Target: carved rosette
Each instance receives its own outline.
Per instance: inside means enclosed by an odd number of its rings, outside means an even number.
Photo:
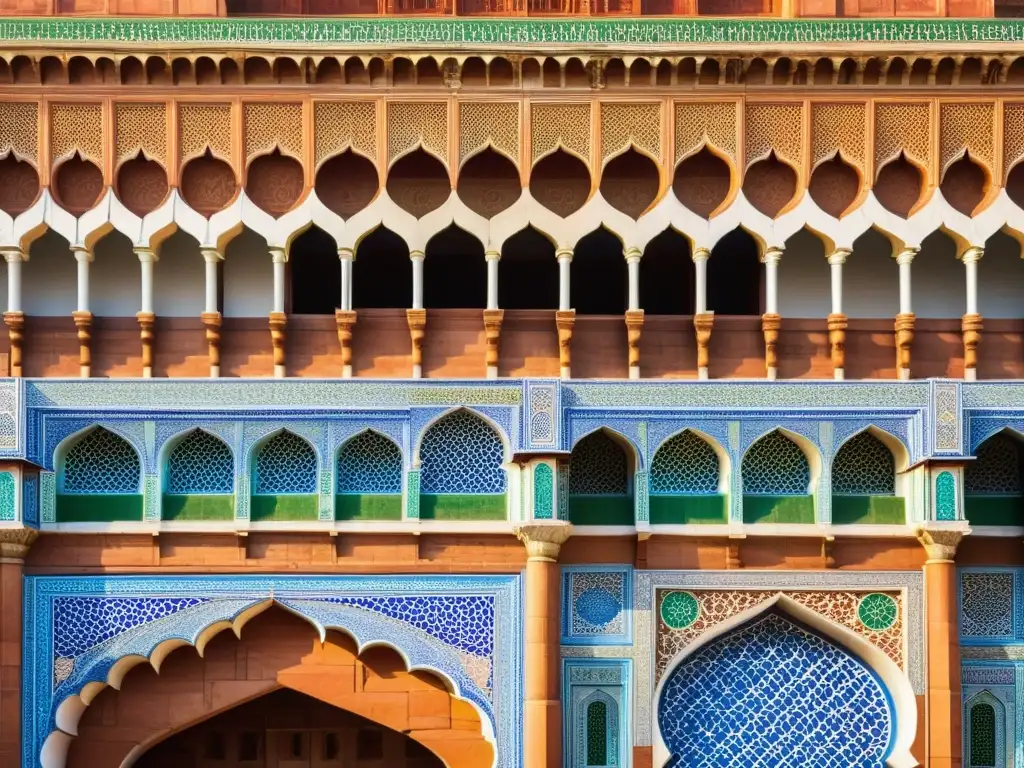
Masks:
[[[148,378],[152,376],[155,314],[151,312],[138,312],[136,316],[140,327],[140,331],[142,347],[142,358],[143,376]]]
[[[79,343],[80,376],[87,379],[91,374],[91,329],[93,317],[91,312],[87,311],[77,311],[71,312],[77,331],[77,335]]]
[[[921,526],[916,529],[915,534],[918,540],[925,549],[929,563],[953,563],[959,543],[971,531],[963,527],[950,528],[930,527]]]
[[[422,364],[422,347],[425,334],[425,329],[427,317],[425,309],[407,309],[406,312],[408,325],[410,330],[412,349],[411,348],[414,378],[421,378]]]
[[[486,362],[488,377],[496,378],[499,359],[500,337],[504,311],[500,309],[483,310],[483,315],[486,345]]]
[[[977,359],[977,350],[983,328],[983,320],[981,314],[974,313],[962,315],[962,329],[964,349],[964,358],[965,378],[972,379],[976,377]]]
[[[697,348],[697,361],[698,371],[701,378],[707,378],[707,373],[709,365],[709,343],[714,321],[714,315],[710,313],[695,314],[693,322],[695,329]]]
[[[352,378],[352,347],[353,329],[357,318],[356,311],[337,309],[335,314],[338,338],[341,350],[342,374],[344,378]]]
[[[777,344],[781,322],[781,316],[776,313],[765,313],[762,317],[762,329],[765,341],[765,359],[768,378],[774,379],[777,368]]]
[[[11,562],[22,563],[32,545],[39,535],[38,530],[27,528],[8,528],[0,530],[0,562]]]
[[[640,342],[644,319],[644,310],[627,310],[625,314],[625,322],[627,329],[628,355],[630,378],[639,378],[640,352]]]
[[[551,562],[557,562],[561,546],[568,540],[572,533],[573,526],[569,522],[559,521],[535,522],[528,525],[519,526],[515,528],[515,533],[518,539],[523,542],[527,549],[528,559],[532,561]]]
[[[221,335],[220,330],[222,321],[220,312],[202,312],[201,319],[205,328],[211,377],[218,377],[220,372],[220,345]]]
[[[827,324],[831,354],[831,359],[836,378],[842,378],[845,367],[845,336],[848,325],[847,315],[840,313],[833,313],[828,315]]]
[[[4,321],[8,328],[10,344],[10,376],[15,377],[22,377],[22,369],[23,334],[25,319],[23,311],[3,312]]]
[[[571,367],[571,342],[575,318],[575,310],[559,310],[555,312],[555,318],[559,347],[560,366],[563,378],[569,378]]]
[[[282,312],[271,312],[269,315],[269,322],[273,351],[274,373],[275,377],[282,378],[285,376],[285,348],[287,316]]]
[[[900,379],[909,379],[910,375],[912,342],[914,338],[915,315],[911,313],[899,313],[895,319],[895,338],[897,358],[897,374]]]

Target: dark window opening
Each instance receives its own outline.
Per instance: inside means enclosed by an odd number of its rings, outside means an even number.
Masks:
[[[380,227],[364,238],[357,247],[352,279],[353,309],[375,308],[390,309],[411,307],[412,268],[409,253],[409,248],[403,239],[390,230]]]
[[[486,305],[486,264],[483,247],[475,237],[453,225],[433,237],[427,245],[424,269],[424,306],[429,309],[483,309]]]
[[[226,760],[226,746],[224,734],[218,731],[209,733],[206,738],[205,751],[204,749],[206,759],[221,761]]]
[[[356,760],[378,760],[383,758],[383,734],[380,730],[361,729],[357,732],[356,745]]]
[[[571,306],[581,315],[623,315],[627,305],[627,269],[621,241],[606,229],[600,228],[579,240],[575,249],[572,267],[571,292]]]
[[[742,229],[736,229],[722,238],[714,248],[708,262],[707,286],[708,310],[720,315],[761,315],[762,271],[758,245],[752,236]]]
[[[289,258],[291,278],[291,312],[295,314],[332,315],[340,305],[340,281],[341,269],[335,240],[317,227],[311,227],[299,236],[291,245]]]
[[[640,306],[647,315],[692,315],[694,296],[694,269],[688,240],[673,230],[667,229],[648,243],[640,263],[639,287],[640,293]]]
[[[559,274],[554,245],[543,235],[535,229],[528,227],[506,240],[502,248],[502,256],[499,266],[499,306],[504,309],[536,309],[557,310],[559,297]]]
[[[259,759],[260,745],[260,734],[256,732],[246,731],[241,734],[239,746],[239,759],[243,761],[255,761]]]

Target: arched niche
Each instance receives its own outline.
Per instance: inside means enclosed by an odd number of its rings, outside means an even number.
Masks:
[[[820,456],[808,439],[786,430],[776,429],[759,438],[746,451],[741,462],[741,474],[743,489],[743,519],[745,523],[784,523],[813,524],[816,516],[814,494],[820,472]]]
[[[498,57],[491,60],[488,67],[488,85],[493,86],[510,86],[514,85],[514,71],[512,63],[507,59],[502,57]]]
[[[989,178],[987,171],[965,152],[963,156],[947,167],[941,181],[940,188],[943,196],[952,207],[966,216],[972,217],[988,194]]]
[[[405,309],[412,306],[412,268],[409,247],[401,237],[382,225],[375,229],[359,242],[356,249],[356,259],[353,265],[353,275],[352,288],[354,309]]]
[[[483,217],[489,219],[513,205],[522,194],[522,186],[517,168],[508,158],[489,147],[467,159],[460,171],[457,190],[459,197],[466,206]]]
[[[778,159],[773,150],[768,157],[755,163],[748,168],[743,183],[743,192],[745,197],[756,209],[769,218],[775,218],[795,197],[797,189],[797,175],[792,167]]]
[[[341,64],[336,57],[324,57],[316,67],[314,79],[317,84],[326,84],[339,85],[348,82],[343,72]],[[353,79],[349,84],[368,84],[368,75],[365,83],[360,82],[360,68],[365,75],[365,68],[358,57],[353,57],[355,60],[353,64]],[[348,71],[348,59],[345,63],[345,71]]]
[[[718,315],[752,316],[761,314],[763,269],[760,263],[760,250],[757,242],[745,229],[737,228],[724,236],[713,248],[708,263],[707,287],[708,309]]]
[[[258,157],[251,162],[247,170],[245,189],[247,197],[260,208],[272,216],[278,217],[291,210],[302,196],[304,189],[304,171],[301,163],[292,157],[282,154],[278,148],[269,154]]]
[[[726,201],[731,187],[731,172],[727,163],[705,146],[696,153],[686,158],[677,166],[673,181],[673,191],[679,202],[696,214],[706,219]]]
[[[336,488],[335,519],[340,520],[370,519],[375,520],[400,520],[402,516],[403,461],[401,449],[392,439],[373,430],[366,430],[347,440],[339,449],[336,464]]]
[[[237,193],[237,184],[234,171],[229,164],[214,156],[208,148],[203,155],[187,162],[182,171],[180,190],[183,199],[195,210],[203,216],[208,217],[228,206],[234,199]]]
[[[633,479],[637,463],[635,452],[626,439],[608,429],[599,429],[579,439],[573,447],[569,462],[569,520],[576,525],[633,525],[635,518],[633,506]]]
[[[840,446],[832,460],[831,470],[832,492],[832,523],[837,524],[906,524],[905,479],[896,474],[904,472],[908,464],[907,449],[894,437],[874,428],[869,428],[851,437]]]
[[[18,216],[30,207],[38,198],[40,191],[39,176],[34,166],[26,161],[19,160],[12,151],[0,160],[0,209],[12,217]]]
[[[103,175],[99,168],[92,162],[84,158],[76,151],[73,156],[59,164],[55,170],[55,182],[53,190],[57,200],[65,210],[77,217],[92,209],[99,202],[104,190]]]
[[[1006,708],[1003,702],[989,691],[985,690],[977,693],[966,699],[963,706],[964,742],[965,768],[985,768],[989,766],[1000,768],[1008,764],[1007,754],[1012,752],[1014,743],[1014,727],[1007,728]]]
[[[181,434],[169,441],[162,449],[163,483],[163,495],[161,507],[161,520],[230,520],[234,518],[235,462],[232,450],[224,440],[209,432],[197,428]]]
[[[201,86],[206,85],[221,85],[221,79],[219,70],[215,62],[209,57],[204,56],[198,58],[195,65],[196,75],[196,83]]]
[[[139,453],[131,443],[122,436],[102,426],[94,426],[72,436],[57,447],[54,463],[58,471],[58,482],[55,503],[56,522],[96,522],[141,521],[143,513],[142,480],[142,462]]]
[[[141,217],[157,209],[166,198],[169,190],[166,172],[161,164],[150,159],[140,152],[138,156],[123,163],[118,170],[116,180],[116,192],[122,203],[135,215]]]
[[[336,243],[333,237],[314,225],[308,228],[292,241],[289,250],[289,262],[291,297],[291,313],[302,315],[334,315],[336,309],[341,306],[341,264]]]
[[[584,162],[559,148],[535,164],[531,174],[529,187],[532,196],[543,206],[557,215],[564,218],[579,210],[586,202],[590,194],[591,186],[590,174]]]
[[[482,309],[486,307],[486,293],[487,277],[483,246],[477,238],[453,224],[430,239],[426,245],[424,269],[424,306],[429,309]]]
[[[975,460],[966,466],[964,480],[964,501],[966,517],[972,525],[1018,526],[1024,524],[1024,487],[1021,482],[1024,459],[1024,447],[1020,433],[1006,429],[995,433],[978,445],[974,452]]]
[[[921,171],[905,157],[902,151],[898,157],[886,163],[878,172],[873,191],[876,198],[883,207],[900,217],[907,218],[921,198],[923,179]]]
[[[649,485],[650,523],[656,524],[728,523],[728,476],[729,460],[727,452],[716,442],[696,430],[686,429],[664,441],[657,449],[651,462]]]
[[[417,149],[401,158],[391,167],[387,179],[387,191],[392,200],[401,208],[417,218],[421,218],[442,205],[450,197],[451,187],[448,173],[443,164],[438,159],[421,148]]]
[[[857,199],[860,189],[860,176],[855,168],[843,160],[840,154],[836,153],[831,159],[826,160],[817,166],[812,173],[808,191],[815,203],[826,213],[835,218],[840,218]]]
[[[461,76],[461,81],[462,85],[470,87],[483,87],[487,85],[487,67],[483,59],[478,56],[473,56],[466,59],[462,65]]]
[[[692,315],[694,311],[693,301],[694,297],[695,271],[689,241],[674,229],[668,228],[650,241],[644,250],[640,265],[639,293],[640,305],[646,316],[669,315]]]
[[[532,227],[527,227],[506,240],[502,247],[502,254],[499,266],[499,307],[512,310],[554,310],[558,308],[559,296],[559,274],[554,245],[548,238]]]
[[[316,451],[311,443],[299,435],[288,430],[280,430],[263,438],[251,450],[251,476],[250,519],[254,521],[278,521],[317,520],[319,507],[319,463]]]
[[[615,235],[602,226],[580,239],[576,245],[571,266],[573,278],[570,282],[571,305],[579,315],[623,315],[627,307],[628,278],[622,243]]]
[[[369,159],[351,150],[347,150],[326,160],[317,171],[315,181],[315,191],[320,201],[331,210],[343,218],[348,219],[368,206],[376,196],[379,190],[379,179],[376,167]]]
[[[603,169],[600,188],[602,196],[613,207],[631,218],[636,219],[649,208],[657,197],[659,186],[659,172],[653,161],[631,146],[627,151],[609,160]]]

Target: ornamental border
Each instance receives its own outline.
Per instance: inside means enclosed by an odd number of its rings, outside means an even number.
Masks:
[[[185,576],[28,576],[24,578],[22,700],[22,765],[39,767],[39,751],[53,705],[53,600],[70,597],[199,595],[223,598],[286,595],[338,593],[355,595],[490,594],[495,598],[492,705],[494,711],[496,768],[519,768],[522,759],[523,691],[523,634],[522,619],[523,587],[521,575],[458,576],[434,574],[399,576],[313,576],[305,575]]]
[[[416,18],[295,18],[225,19],[59,18],[27,17],[0,21],[0,42],[17,45],[54,43],[152,45],[287,46],[310,48],[341,45],[356,48],[384,45],[414,47],[457,45],[475,49],[494,47],[519,49],[554,45],[577,50],[609,45],[671,48],[683,44],[690,46],[812,45],[857,43],[878,45],[913,44],[939,48],[955,45],[1024,43],[1024,23],[1005,19],[844,19],[814,20],[802,19],[614,18],[604,19],[582,18],[552,19],[507,18],[470,19],[454,17]]]

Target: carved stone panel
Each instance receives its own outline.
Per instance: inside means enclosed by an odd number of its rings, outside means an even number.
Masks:
[[[301,162],[275,151],[274,153],[255,158],[249,167],[246,179],[246,194],[250,200],[269,214],[276,217],[281,216],[292,208],[302,195],[304,187],[304,172]]]
[[[237,187],[234,171],[227,163],[214,157],[209,153],[190,162],[183,168],[181,187],[181,195],[189,205],[202,215],[209,216],[227,206],[235,196]]]
[[[117,193],[125,207],[140,217],[155,210],[164,200],[168,193],[168,185],[166,171],[157,161],[138,157],[125,162],[119,169],[117,179]]]
[[[55,190],[59,203],[72,215],[79,216],[94,207],[101,197],[104,187],[102,173],[96,165],[77,154],[60,164],[55,170],[56,178]]]
[[[38,175],[35,168],[28,162],[18,160],[13,154],[9,154],[0,161],[0,209],[12,217],[18,215],[28,209],[38,196],[40,187]]]

